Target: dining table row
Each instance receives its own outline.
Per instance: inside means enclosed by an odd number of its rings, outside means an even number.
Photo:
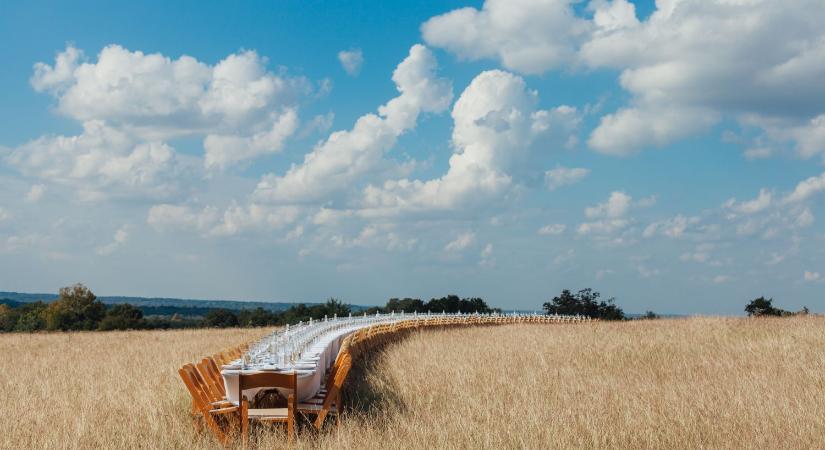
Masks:
[[[327,417],[334,417],[336,424],[340,423],[341,392],[353,360],[377,346],[418,330],[465,326],[482,326],[527,323],[579,323],[591,321],[590,317],[510,313],[403,313],[385,313],[336,316],[305,320],[276,329],[257,340],[205,358],[198,363],[185,365],[178,371],[193,399],[192,411],[197,427],[205,424],[224,445],[239,431],[245,443],[249,435],[248,428],[251,423],[284,423],[290,439],[294,437],[298,416],[308,418],[313,427],[321,429]]]

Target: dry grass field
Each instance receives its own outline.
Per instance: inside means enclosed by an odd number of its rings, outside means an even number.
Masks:
[[[517,325],[422,332],[390,346],[353,372],[347,401],[356,406],[339,429],[313,438],[309,432],[300,433],[297,448],[821,448],[825,439],[825,317],[800,317],[759,320],[707,318],[570,325]],[[262,334],[262,330],[204,330],[200,331],[0,335],[0,392],[2,396],[0,448],[174,448],[215,447],[208,437],[196,437],[188,420],[188,395],[174,370],[182,363]],[[283,447],[281,432],[259,436],[260,448]]]

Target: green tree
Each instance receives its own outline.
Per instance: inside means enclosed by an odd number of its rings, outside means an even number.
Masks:
[[[72,286],[61,288],[59,292],[59,298],[47,307],[45,313],[46,329],[51,330],[93,330],[98,328],[100,322],[105,314],[105,307],[89,289],[83,285],[78,283]]]
[[[402,299],[392,298],[386,303],[385,310],[390,311],[402,312],[409,313],[426,311],[424,301],[419,299],[407,298]]]
[[[600,293],[589,288],[581,290],[574,294],[570,290],[564,289],[560,295],[555,297],[551,301],[543,303],[543,308],[547,314],[574,315],[581,315],[606,320],[625,320],[625,315],[623,310],[614,304],[615,299],[611,298],[605,301],[600,301]]]
[[[238,314],[238,321],[241,326],[248,327],[258,327],[269,326],[278,324],[280,319],[279,315],[270,311],[266,310],[261,307],[250,310],[241,310]]]
[[[235,327],[239,324],[237,315],[228,309],[212,309],[204,317],[203,322],[204,326],[220,328]]]
[[[342,302],[341,300],[334,298],[329,298],[323,306],[322,314],[319,314],[319,318],[325,315],[331,318],[336,315],[340,317],[347,316],[351,311],[350,307]]]
[[[780,309],[772,307],[773,298],[767,299],[762,296],[761,297],[754,299],[746,305],[745,310],[749,316],[759,317],[760,316],[783,316],[786,312]]]
[[[99,325],[99,329],[104,331],[109,330],[141,329],[146,326],[142,311],[138,308],[130,304],[126,303],[113,306],[107,310],[105,315]]]
[[[30,332],[42,330],[46,329],[45,312],[47,307],[45,303],[39,301],[26,304],[14,309],[14,316],[16,319],[12,331]]]

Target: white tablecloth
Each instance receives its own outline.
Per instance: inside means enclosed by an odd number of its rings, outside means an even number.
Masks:
[[[353,326],[354,327],[341,329],[323,336],[319,341],[312,346],[301,361],[296,364],[300,369],[296,370],[298,376],[298,401],[302,401],[313,397],[320,391],[323,379],[327,370],[331,367],[337,357],[341,345],[345,337],[361,327]],[[223,377],[227,399],[236,404],[240,401],[239,384],[239,373],[248,374],[266,372],[266,367],[252,367],[247,370],[225,369],[221,372]],[[246,391],[246,397],[251,400],[259,389]],[[303,368],[314,363],[315,367],[311,369]]]

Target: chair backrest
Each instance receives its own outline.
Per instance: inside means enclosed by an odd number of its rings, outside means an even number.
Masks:
[[[223,379],[219,371],[213,371],[213,367],[209,363],[209,358],[204,358],[201,362],[196,364],[195,368],[209,391],[211,395],[210,396],[213,401],[221,400],[225,394],[225,388],[223,383]]]
[[[180,368],[178,372],[186,387],[192,397],[195,408],[202,412],[207,408],[208,410],[209,398],[203,387],[203,383],[192,364],[186,364]]]
[[[317,430],[321,429],[325,419],[328,414],[333,403],[334,403],[340,415],[341,409],[340,392],[352,365],[352,361],[350,355],[345,355],[342,359],[335,373],[334,382],[329,387],[320,410],[315,421],[314,425]]]

